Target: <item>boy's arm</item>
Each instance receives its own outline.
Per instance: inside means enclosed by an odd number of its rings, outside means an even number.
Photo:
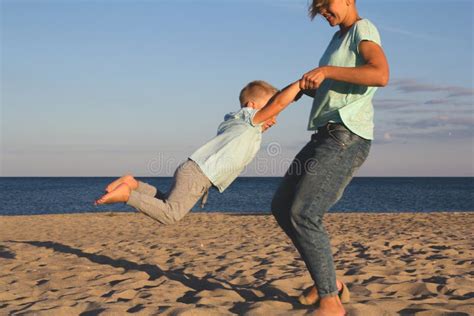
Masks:
[[[277,115],[283,110],[291,103],[295,100],[295,98],[301,90],[299,80],[298,80],[285,88],[277,94],[275,96],[271,101],[255,114],[253,118],[253,124],[259,124]]]

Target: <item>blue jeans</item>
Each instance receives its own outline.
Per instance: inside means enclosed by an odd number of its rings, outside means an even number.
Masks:
[[[321,297],[337,295],[336,277],[329,237],[323,225],[323,216],[341,197],[346,187],[359,167],[363,164],[369,153],[371,141],[363,138],[352,132],[341,123],[329,123],[317,129],[317,133],[313,134],[311,139],[296,156],[283,179],[273,198],[272,205],[272,212],[280,226],[290,238],[302,257],[317,287],[319,296]]]

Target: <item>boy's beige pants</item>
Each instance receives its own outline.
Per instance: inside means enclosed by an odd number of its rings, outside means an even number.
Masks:
[[[179,166],[175,172],[172,185],[168,194],[164,194],[154,187],[144,182],[138,181],[138,189],[132,190],[127,204],[163,224],[171,224],[176,222],[183,218],[193,207],[200,198],[207,193],[212,184],[193,160],[188,160]]]

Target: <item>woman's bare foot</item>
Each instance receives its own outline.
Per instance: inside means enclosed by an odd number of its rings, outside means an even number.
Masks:
[[[106,194],[99,199],[95,201],[95,205],[107,204],[123,202],[127,202],[129,198],[131,190],[131,189],[127,184],[123,183],[117,186],[114,190]]]
[[[315,311],[314,316],[344,316],[346,315],[346,311],[342,305],[341,301],[339,300],[339,296],[335,295],[337,296],[327,296],[322,298],[319,302],[319,308]]]
[[[342,316],[346,315],[346,312],[338,296],[327,296],[320,299],[320,301],[319,308],[315,311],[314,316]]]
[[[316,303],[319,299],[319,295],[315,286],[311,286],[311,287],[305,289],[301,295],[299,296],[298,301],[303,305],[312,305]]]
[[[131,190],[135,190],[138,186],[138,181],[131,175],[125,175],[120,178],[114,181],[107,186],[105,190],[108,194],[109,193],[116,189],[119,185],[123,183],[127,184],[130,188]]]
[[[313,286],[304,290],[302,295],[298,298],[299,302],[304,305],[312,305],[316,304],[319,299],[319,295],[315,286]],[[343,285],[341,281],[337,280],[336,282],[338,291],[341,292]]]

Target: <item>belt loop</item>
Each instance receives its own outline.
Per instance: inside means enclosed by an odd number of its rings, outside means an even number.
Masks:
[[[209,189],[208,187],[202,196],[201,201],[201,206],[200,204],[201,209],[204,208],[204,207],[207,202],[209,193]]]
[[[326,125],[326,129],[329,133],[330,129],[330,127],[335,124],[332,124],[334,123],[328,122]]]

